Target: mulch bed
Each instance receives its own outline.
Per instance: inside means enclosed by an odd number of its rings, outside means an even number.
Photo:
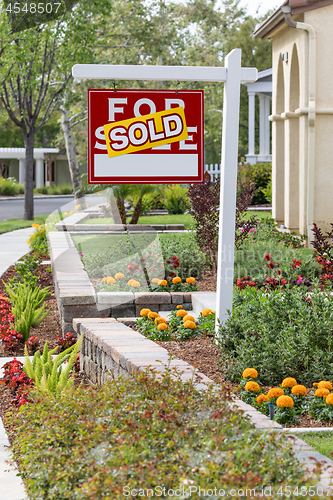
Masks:
[[[222,383],[232,388],[237,392],[238,384],[226,381],[223,374],[223,367],[219,366],[220,358],[219,349],[215,343],[213,337],[207,336],[203,336],[193,338],[187,341],[156,342],[160,345],[168,350],[174,356],[187,362],[211,379],[217,383]],[[54,288],[52,274],[49,269],[49,265],[39,265],[37,271],[39,278],[39,283],[42,287],[49,286],[52,293],[46,300],[47,306],[50,310],[49,314],[40,326],[31,329],[31,335],[39,337],[42,348],[47,340],[49,348],[53,348],[58,337],[62,336],[57,305],[54,293]],[[13,406],[11,402],[13,397],[11,392],[5,385],[0,383],[0,417],[3,418],[7,412],[12,410]],[[197,280],[200,291],[216,291],[216,275],[208,271]],[[333,422],[319,422],[308,416],[302,416],[301,423],[293,427],[333,427]],[[0,278],[0,294],[6,292],[3,283],[14,276],[14,266],[11,266]],[[18,356],[23,356],[23,349],[19,350],[14,353],[5,353],[0,344],[0,364],[1,362],[1,357]],[[83,374],[76,374],[75,380],[75,384],[88,383]]]

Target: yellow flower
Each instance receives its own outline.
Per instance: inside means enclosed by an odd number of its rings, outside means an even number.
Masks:
[[[246,383],[245,388],[246,391],[257,392],[259,392],[260,389],[259,384],[253,381],[250,381]]]
[[[159,286],[167,286],[167,280],[159,280],[158,283]]]
[[[41,226],[40,225],[36,223],[34,223],[34,225],[33,223],[31,227],[33,227],[37,229]]]
[[[319,383],[313,383],[314,388],[315,387],[318,387]]]
[[[177,305],[176,308],[178,309],[182,309],[183,307],[183,305]]]
[[[137,280],[132,280],[130,286],[135,287],[139,287],[141,286],[140,282],[136,281]]]
[[[162,317],[157,317],[155,320],[155,324],[158,325],[164,323],[166,323],[166,319]]]
[[[82,204],[79,204],[75,206],[76,209],[80,209],[81,205]]]
[[[151,311],[151,310],[147,308],[143,308],[142,310],[141,308],[140,315],[143,317],[148,316],[148,315]]]
[[[190,284],[194,284],[195,282],[195,278],[193,277],[189,277],[186,279],[186,283]]]
[[[184,324],[186,321],[190,321],[195,322],[195,321],[194,317],[188,314],[187,315],[183,317]]]
[[[154,283],[158,284],[159,281],[161,281],[157,278],[153,278],[152,281]]]
[[[324,397],[324,398],[329,395],[330,391],[328,389],[324,388],[318,388],[315,392],[315,396],[320,397]]]
[[[262,395],[259,395],[256,399],[257,404],[260,404],[265,401],[266,402],[270,401],[269,400],[268,396],[264,394],[260,394]]]
[[[132,286],[132,282],[135,281],[133,278],[129,280],[127,284],[130,286]]]
[[[296,379],[291,377],[286,377],[282,382],[282,387],[287,388],[291,388],[296,385],[297,385],[297,383]]]
[[[292,394],[299,396],[305,396],[307,392],[307,390],[305,386],[303,385],[295,385],[294,387],[293,385],[292,391],[291,389]]]
[[[187,321],[185,322],[184,323],[184,327],[186,328],[195,329],[196,327],[196,326],[195,322],[191,321]]]
[[[269,398],[270,399],[274,399],[284,395],[284,391],[279,387],[274,387],[268,391],[267,395]]]
[[[168,327],[166,323],[160,323],[157,328],[159,331],[162,331],[167,329]]]
[[[115,279],[123,279],[124,277],[125,276],[121,273],[116,273],[115,275]]]
[[[207,316],[212,313],[214,312],[210,309],[207,308],[205,309],[201,312],[202,316],[206,317]]]
[[[177,276],[172,279],[172,283],[175,284],[181,283],[182,280],[181,279],[179,276]]]
[[[107,284],[115,284],[116,282],[116,281],[112,276],[108,276],[106,280]]]
[[[294,402],[292,398],[289,396],[283,396],[285,395],[278,397],[276,401],[276,405],[281,408],[285,408],[287,407],[291,408],[294,406]]]
[[[333,394],[329,394],[326,398],[326,403],[332,405],[333,405]]]
[[[159,317],[159,314],[155,312],[151,312],[149,313],[148,314],[148,318],[154,320],[155,320],[155,318]]]
[[[31,237],[29,238],[34,238],[35,236],[35,234],[33,234],[29,236]]]
[[[258,373],[256,369],[252,368],[246,368],[243,372],[242,376],[245,378],[250,377],[254,379],[258,377]]]
[[[330,392],[332,389],[332,383],[328,381],[320,381],[318,385],[318,388],[325,388],[329,390]]]
[[[30,244],[31,240],[29,238],[27,241],[27,244]]]
[[[102,282],[106,282],[108,278],[106,277],[105,276],[102,280]]]
[[[176,314],[178,318],[179,317],[183,317],[187,315],[187,311],[183,309],[179,309]]]

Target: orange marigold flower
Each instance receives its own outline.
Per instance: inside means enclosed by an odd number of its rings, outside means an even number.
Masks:
[[[155,324],[158,325],[164,323],[166,323],[166,319],[162,317],[157,317],[155,320]]]
[[[297,385],[297,383],[296,379],[291,377],[288,377],[283,380],[281,385],[282,385],[283,388],[291,388],[296,385]]]
[[[107,277],[104,277],[102,280],[102,282],[106,282],[107,281]]]
[[[259,392],[260,388],[258,383],[251,381],[250,381],[246,383],[245,388],[246,391],[257,392]]]
[[[195,322],[195,318],[192,316],[188,314],[187,315],[183,317],[183,320],[184,322],[189,321]]]
[[[182,280],[181,279],[179,276],[177,276],[172,279],[172,283],[175,284],[181,283]]]
[[[157,278],[153,278],[152,281],[154,283],[158,284],[159,281],[161,281]]]
[[[139,287],[141,286],[140,282],[136,281],[137,280],[132,280],[131,284],[130,285],[130,286],[135,287]]]
[[[155,320],[155,318],[159,317],[159,314],[155,312],[151,312],[149,313],[148,314],[148,318],[154,320]]]
[[[315,387],[318,387],[319,383],[315,383],[317,382],[313,383],[314,388]]]
[[[268,391],[267,395],[269,398],[270,399],[274,399],[284,395],[284,390],[279,387],[274,387]]]
[[[332,405],[333,405],[333,394],[329,394],[326,398],[326,403]]]
[[[294,386],[293,386],[291,391],[292,393],[293,394],[299,396],[305,396],[307,394],[307,390],[305,386],[303,385],[296,385]]]
[[[328,389],[324,388],[318,388],[315,392],[315,396],[320,397],[324,397],[324,398],[330,394],[330,391]]]
[[[279,397],[278,397],[276,401],[276,405],[281,408],[285,408],[287,407],[291,408],[294,406],[294,402],[292,398],[290,396],[286,396],[284,395]]]
[[[124,274],[120,273],[116,273],[115,275],[115,279],[123,279],[124,278]]]
[[[201,312],[202,316],[204,316],[205,317],[214,312],[215,311],[213,311],[210,309],[207,308],[205,309]]]
[[[108,276],[106,280],[107,284],[115,284],[116,282],[116,281],[112,276]]]
[[[328,381],[320,381],[318,385],[318,388],[325,388],[329,390],[330,392],[332,389],[332,383]]]
[[[258,373],[256,369],[252,368],[246,368],[243,372],[242,376],[245,378],[249,377],[254,379],[258,377]]]
[[[184,322],[184,327],[186,328],[195,329],[196,327],[196,323],[192,321],[188,321]]]
[[[127,283],[130,287],[132,283],[132,282],[136,280],[132,279],[134,278],[130,279]]]
[[[179,309],[183,309],[183,305],[177,305],[176,308]]]
[[[176,314],[179,317],[183,317],[187,315],[187,311],[183,309],[179,309]]]
[[[167,280],[159,280],[158,283],[159,286],[167,286]]]
[[[149,316],[148,315],[151,311],[151,310],[147,308],[143,308],[142,310],[141,308],[140,315],[143,317]]]
[[[186,279],[186,283],[190,284],[194,284],[196,280],[195,279],[194,277],[189,277]]]
[[[260,394],[262,395],[259,395],[256,399],[257,404],[260,404],[265,401],[266,402],[270,401],[269,400],[268,396],[264,394]]]
[[[162,323],[157,326],[158,331],[162,331],[167,329],[168,327],[166,323]]]

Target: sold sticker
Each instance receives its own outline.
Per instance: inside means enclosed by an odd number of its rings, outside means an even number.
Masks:
[[[184,108],[178,107],[158,112],[107,124],[103,126],[105,135],[108,154],[109,158],[136,152],[188,139],[188,134],[185,117]]]

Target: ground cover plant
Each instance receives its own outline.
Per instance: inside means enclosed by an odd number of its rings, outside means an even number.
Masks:
[[[256,488],[260,485],[271,485],[273,494],[281,487],[281,483],[300,488],[308,483],[283,435],[275,433],[265,435],[251,426],[247,420],[229,407],[230,397],[227,389],[213,386],[206,391],[196,391],[196,380],[183,383],[174,371],[167,369],[160,379],[153,372],[139,373],[130,378],[113,379],[101,387],[82,386],[77,389],[67,388],[60,395],[31,392],[34,403],[27,403],[7,418],[15,438],[12,449],[13,457],[20,462],[20,470],[31,499],[49,498],[64,499],[122,498],[126,495],[139,496],[138,487],[141,491],[165,489],[164,497],[170,498],[172,489],[193,487],[227,492],[230,488]]]
[[[317,287],[312,288],[311,294],[308,293],[308,288],[304,285],[293,287],[289,285],[281,291],[280,287],[269,290],[248,286],[243,289],[234,291],[233,313],[219,329],[219,344],[221,348],[221,358],[225,368],[227,378],[231,380],[239,380],[244,369],[253,365],[260,373],[260,381],[266,385],[273,385],[280,382],[284,378],[290,376],[295,378],[303,384],[310,380],[328,380],[333,377],[333,357],[331,347],[333,339],[333,298],[329,291],[322,291]]]

